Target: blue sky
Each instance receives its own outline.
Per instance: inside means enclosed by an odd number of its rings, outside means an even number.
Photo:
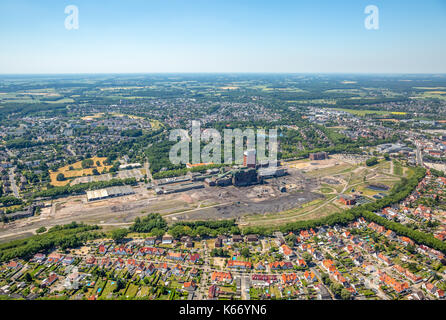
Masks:
[[[299,72],[392,73],[446,73],[446,0],[441,0],[365,0],[295,0],[291,1],[269,0],[71,0],[0,0],[0,73],[140,73],[163,72]],[[380,30],[367,30],[364,26],[366,5],[376,5],[379,9]],[[76,5],[79,9],[79,30],[65,30],[66,5]]]

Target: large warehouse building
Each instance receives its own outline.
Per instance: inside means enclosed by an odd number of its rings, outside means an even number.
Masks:
[[[133,187],[127,186],[114,186],[116,187],[111,187],[103,189],[95,190],[91,191],[87,191],[87,200],[90,201],[100,200],[109,198],[122,196],[134,194],[135,193],[132,188]]]

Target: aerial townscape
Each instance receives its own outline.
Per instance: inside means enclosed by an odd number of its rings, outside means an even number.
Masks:
[[[1,168],[0,295],[3,299],[60,299],[83,300],[121,299],[171,300],[427,300],[446,299],[446,77],[413,76],[291,75],[216,75],[78,76],[2,76],[0,85],[1,121],[0,164]],[[202,132],[210,127],[222,132],[226,129],[277,129],[278,152],[276,162],[259,159],[256,150],[245,149],[242,163],[171,163],[168,152],[176,142],[169,140],[169,132],[177,127],[192,130],[192,120],[200,121]]]
[[[165,319],[236,318],[277,319],[282,312],[285,317],[302,317],[305,305],[314,317],[385,315],[384,304],[411,313],[409,305],[432,315],[434,305],[443,307],[446,295],[446,2],[438,0],[408,1],[319,0],[309,1],[283,0],[101,1],[1,0],[0,5],[0,99],[0,308],[6,316],[8,304],[16,317],[41,315],[95,317],[87,308],[99,309],[99,318],[114,317],[159,317]]]

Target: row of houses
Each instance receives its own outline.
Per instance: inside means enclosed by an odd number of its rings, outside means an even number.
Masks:
[[[246,242],[251,243],[260,241],[259,240],[257,235],[248,235],[244,237],[240,235],[232,235],[232,237],[228,237],[223,235],[219,235],[215,240],[214,244],[216,248],[220,248],[224,245],[230,245],[234,243],[239,243]]]

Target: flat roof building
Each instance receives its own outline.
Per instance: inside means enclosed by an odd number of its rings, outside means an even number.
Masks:
[[[133,188],[129,186],[114,186],[116,187],[111,187],[97,190],[87,191],[87,200],[89,201],[93,201],[105,199],[109,198],[122,196],[134,194]]]

